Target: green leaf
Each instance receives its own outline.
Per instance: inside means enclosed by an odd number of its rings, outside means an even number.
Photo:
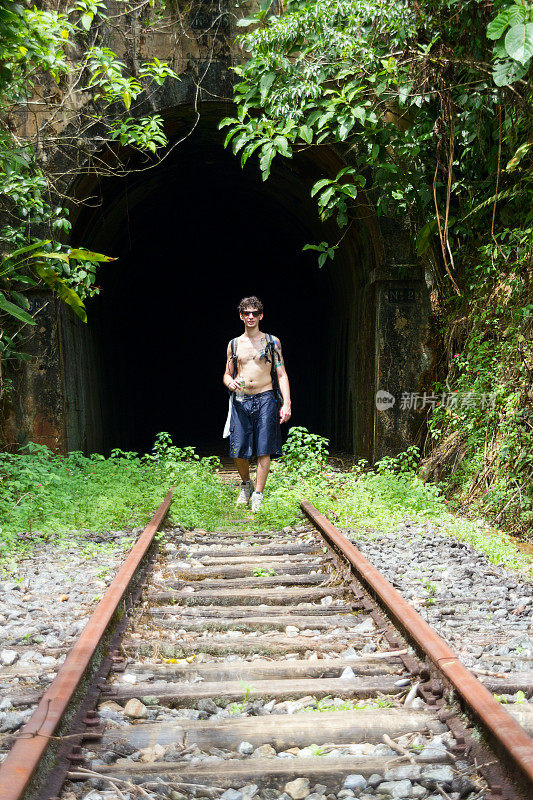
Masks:
[[[264,102],[269,91],[275,78],[275,73],[271,72],[263,74],[260,81],[260,88],[261,102]]]
[[[525,66],[533,54],[533,23],[528,23],[527,25],[523,24],[514,25],[507,33],[505,39],[505,48],[508,55]]]
[[[125,107],[129,110],[130,106],[131,106],[132,96],[130,91],[126,89],[123,93],[123,99]]]
[[[355,118],[358,119],[361,124],[364,125],[366,120],[366,109],[362,106],[358,106],[354,108],[352,112]]]
[[[324,187],[334,182],[330,179],[322,179],[316,182],[313,186],[310,193],[312,198]]]
[[[325,189],[321,194],[319,198],[319,206],[323,207],[326,206],[329,201],[333,196],[335,192],[335,186],[331,186]]]
[[[87,31],[90,29],[93,17],[94,16],[90,13],[86,13],[81,16],[80,21],[81,24],[83,28]]]
[[[84,323],[88,320],[83,302],[74,290],[70,288],[62,278],[51,268],[44,264],[35,264],[35,271],[44,281],[65,303],[71,307],[74,312]]]
[[[416,254],[421,257],[429,248],[433,236],[437,230],[437,220],[434,218],[424,225],[418,233],[415,240]]]
[[[260,158],[260,168],[262,172],[262,178],[264,182],[269,176],[271,164],[274,157],[276,153],[276,150],[273,144],[269,143],[263,147]]]
[[[22,308],[28,310],[30,306],[28,298],[24,295],[16,291],[11,291],[11,296],[18,304]]]
[[[21,321],[27,324],[35,325],[36,323],[32,316],[20,307],[8,301],[4,294],[0,292],[0,309]]]
[[[354,119],[345,119],[339,124],[339,137],[341,141],[345,140],[348,134],[353,127],[355,123]]]
[[[352,198],[352,199],[356,199],[357,195],[357,187],[352,184],[347,184],[342,187],[342,193]]]
[[[90,251],[83,248],[76,249],[71,249],[68,254],[68,258],[76,260],[81,260],[95,262],[108,262],[118,260],[114,257],[111,257],[103,254]]]
[[[528,142],[523,143],[516,151],[514,155],[506,165],[506,171],[509,172],[513,171],[518,165],[521,160],[533,146],[533,140]]]
[[[237,123],[238,121],[237,119],[229,117],[226,117],[219,122],[218,127],[219,130],[230,125]]]
[[[496,18],[491,21],[487,27],[487,37],[492,40],[496,40],[499,39],[509,25],[509,10],[506,9],[496,16]]]
[[[277,151],[281,153],[284,157],[291,157],[292,154],[289,145],[288,140],[283,136],[276,136],[273,141]]]
[[[12,252],[5,260],[10,260],[20,255],[34,250],[45,245],[50,244],[51,240],[41,240],[31,245],[26,246],[18,249]]]
[[[496,86],[504,86],[512,84],[515,81],[522,78],[526,74],[527,68],[521,66],[518,62],[508,59],[504,61],[496,61],[493,68],[493,79]]]
[[[299,126],[299,135],[306,143],[311,144],[313,139],[313,132],[310,127],[306,125]]]

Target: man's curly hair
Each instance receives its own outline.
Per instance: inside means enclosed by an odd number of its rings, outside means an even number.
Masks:
[[[247,307],[256,310],[263,314],[263,305],[261,301],[255,296],[250,296],[242,299],[238,306],[238,310],[241,315]]]

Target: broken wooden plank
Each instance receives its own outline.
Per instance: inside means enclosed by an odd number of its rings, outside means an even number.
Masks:
[[[205,618],[246,618],[250,616],[259,614],[267,616],[277,615],[281,616],[288,615],[292,619],[298,616],[305,617],[335,617],[341,614],[354,614],[349,604],[325,606],[316,605],[300,606],[256,604],[243,606],[237,605],[228,606],[224,605],[210,606],[201,605],[197,606],[178,606],[174,605],[164,606],[159,606],[155,609],[151,609],[151,613],[160,614],[173,614],[180,617]],[[356,617],[358,623],[363,617]]]

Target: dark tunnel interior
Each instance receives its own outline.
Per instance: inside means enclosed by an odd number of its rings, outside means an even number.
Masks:
[[[275,164],[272,178],[263,184],[256,160],[243,170],[231,152],[223,150],[220,133],[212,126],[200,127],[158,166],[123,177],[106,179],[99,186],[100,203],[80,215],[72,238],[118,259],[98,271],[101,293],[87,303],[89,332],[95,361],[90,380],[97,383],[102,417],[84,443],[85,449],[107,452],[114,447],[143,453],[151,448],[157,431],[169,431],[178,446],[195,445],[201,453],[226,454],[229,441],[221,439],[229,399],[222,382],[227,342],[243,330],[236,308],[241,296],[258,295],[266,308],[261,328],[280,337],[291,385],[293,415],[289,425],[303,425],[314,432],[332,436],[324,386],[331,362],[335,314],[345,314],[350,301],[335,283],[332,267],[317,268],[316,253],[302,251],[304,244],[328,238],[308,193],[314,176],[302,176],[297,165]],[[347,435],[333,442],[334,446],[349,450]]]

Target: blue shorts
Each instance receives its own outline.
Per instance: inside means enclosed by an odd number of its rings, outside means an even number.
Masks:
[[[237,401],[234,397],[230,425],[230,456],[236,458],[250,459],[254,454],[258,456],[267,455],[278,458],[282,453],[281,430],[279,419],[279,412],[273,389],[253,395],[245,395],[243,401]]]

